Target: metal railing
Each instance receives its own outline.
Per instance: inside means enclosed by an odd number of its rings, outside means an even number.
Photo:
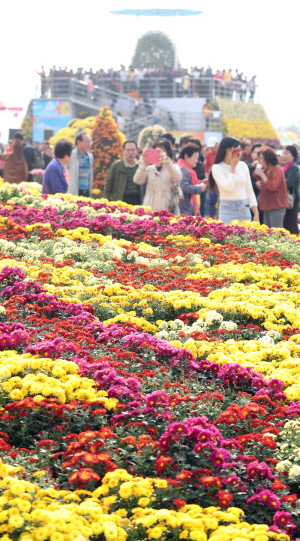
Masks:
[[[127,121],[125,125],[124,132],[126,136],[127,140],[133,140],[137,141],[138,137],[139,134],[142,129],[148,126],[153,125],[153,119],[152,115],[148,115],[150,116],[141,117],[137,117],[133,120]]]
[[[230,99],[236,101],[253,101],[258,102],[258,86],[256,85],[255,91],[250,91],[249,85],[240,81],[232,81],[228,85],[225,80],[212,77],[201,77],[197,78],[191,77],[187,80],[182,77],[169,78],[165,77],[137,79],[136,77],[131,80],[111,79],[101,78],[98,84],[92,86],[85,82],[74,78],[62,77],[56,78],[46,78],[41,85],[41,98],[73,96],[77,98],[99,101],[104,100],[109,100],[114,101],[116,98],[121,96],[131,102],[132,109],[134,106],[134,99],[126,94],[139,90],[140,98],[160,98],[197,97],[213,99],[219,97]]]
[[[42,87],[42,99],[54,98],[61,99],[69,98],[80,104],[93,108],[98,112],[101,106],[108,105],[115,113],[120,112],[126,122],[123,130],[128,138],[134,138],[143,127],[155,124],[159,124],[169,131],[177,130],[190,131],[222,131],[222,114],[218,111],[210,111],[204,116],[202,112],[175,112],[160,106],[153,110],[151,104],[151,100],[138,100],[121,92],[115,92],[103,86],[97,86],[91,87],[85,82],[72,78],[55,78],[47,80],[47,86]]]
[[[211,131],[222,132],[222,113],[219,111],[211,111],[206,113],[207,117],[201,112],[172,112],[171,115],[172,122],[171,123],[169,117],[167,123],[170,131],[176,130],[185,131]]]
[[[115,92],[104,86],[97,86],[91,87],[85,82],[72,78],[61,77],[57,78],[48,78],[41,86],[41,99],[45,99],[54,98],[58,99],[67,98],[73,99],[77,102],[82,104],[91,106],[98,110],[101,106],[106,105],[123,114],[128,116],[135,115],[145,115],[143,105],[137,100],[120,92]]]

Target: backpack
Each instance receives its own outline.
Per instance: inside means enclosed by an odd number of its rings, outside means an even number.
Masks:
[[[45,165],[44,158],[43,154],[41,150],[37,148],[33,148],[34,164],[34,169],[40,169],[44,170],[45,169]]]

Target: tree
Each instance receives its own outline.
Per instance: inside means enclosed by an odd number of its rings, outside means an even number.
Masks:
[[[138,40],[133,58],[131,64],[134,68],[138,68],[140,66],[158,66],[162,65],[167,66],[173,66],[174,62],[174,47],[170,38],[164,33],[160,31],[149,31],[140,38]]]
[[[93,145],[94,163],[94,178],[93,187],[102,191],[105,181],[106,176],[111,164],[122,156],[122,148],[125,138],[124,134],[119,131],[116,123],[110,111],[107,106],[103,106],[100,111],[99,115],[96,117],[94,126],[92,132]]]
[[[25,139],[29,138],[32,142],[32,128],[33,122],[32,105],[32,101],[30,101],[27,110],[26,114],[22,121],[20,129],[22,130],[23,135]]]

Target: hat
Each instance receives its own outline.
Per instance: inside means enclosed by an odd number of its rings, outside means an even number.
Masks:
[[[208,138],[207,147],[210,148],[214,147],[219,141],[218,141],[217,137],[213,136],[212,136]]]
[[[280,149],[276,151],[276,155],[280,156],[281,158],[283,155],[283,150]]]

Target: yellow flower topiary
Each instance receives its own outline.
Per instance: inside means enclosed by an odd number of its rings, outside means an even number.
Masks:
[[[246,137],[252,139],[277,139],[277,134],[272,125],[270,121],[266,120],[262,121],[251,121],[239,119],[223,118],[223,135],[230,135],[239,138]]]

